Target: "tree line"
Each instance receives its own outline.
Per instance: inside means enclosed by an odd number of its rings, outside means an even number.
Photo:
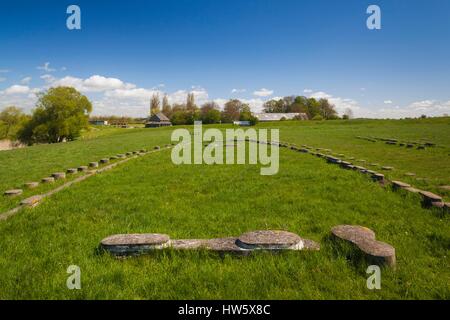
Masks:
[[[5,108],[0,114],[0,139],[18,140],[24,144],[45,143],[54,143],[73,140],[77,138],[83,130],[89,128],[89,116],[92,110],[92,105],[88,98],[72,87],[54,87],[38,94],[38,99],[36,106],[31,115],[24,114],[19,108],[13,106]],[[215,101],[207,102],[198,107],[193,93],[188,93],[185,103],[178,103],[170,104],[167,94],[161,98],[156,92],[150,99],[150,114],[163,113],[169,118],[174,125],[192,124],[198,120],[206,124],[223,123],[231,123],[238,120],[243,121],[249,121],[251,125],[257,123],[258,119],[253,115],[248,104],[236,99],[231,99],[226,102],[222,111]],[[290,96],[277,100],[270,100],[264,103],[263,110],[268,113],[305,113],[309,119],[317,120],[324,119],[334,119],[338,118],[335,108],[327,99],[320,99],[308,98],[301,96]],[[95,117],[99,119],[107,119],[119,122],[145,121],[146,119],[135,119],[124,117]],[[351,118],[351,110],[343,118]]]
[[[150,104],[150,115],[151,115],[161,112],[169,118],[173,125],[193,124],[196,121],[201,121],[206,124],[221,123],[231,123],[234,121],[248,121],[252,124],[256,124],[258,120],[252,113],[249,105],[237,99],[231,99],[225,103],[223,110],[221,110],[218,104],[213,101],[206,102],[199,107],[195,102],[195,97],[193,93],[187,93],[186,103],[178,103],[170,104],[167,95],[163,95],[162,100],[157,92],[151,97]]]

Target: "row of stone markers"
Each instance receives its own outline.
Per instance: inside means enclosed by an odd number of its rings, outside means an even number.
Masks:
[[[434,147],[436,143],[428,142],[422,142],[424,143],[416,142],[404,141],[400,141],[397,139],[388,138],[370,137],[366,137],[358,136],[355,138],[365,140],[372,142],[375,142],[380,141],[385,143],[386,144],[391,145],[395,145],[408,148],[410,149],[415,148],[421,150],[425,149],[427,147]]]
[[[308,250],[313,251],[320,251],[320,244],[314,241],[302,238],[295,233],[279,230],[260,230],[245,233],[237,237],[231,237],[208,239],[171,239],[167,234],[116,234],[103,239],[100,243],[101,248],[117,257],[138,256],[169,248],[176,250],[209,250],[222,254],[226,253],[246,256],[253,252],[262,250],[271,252]],[[395,248],[388,244],[375,240],[375,232],[365,227],[357,226],[341,225],[332,228],[331,233],[335,241],[345,241],[354,245],[353,250],[358,250],[370,264],[376,264],[382,266],[395,267],[396,261]]]
[[[275,142],[281,147],[285,147],[298,152],[307,153],[327,160],[327,162],[338,165],[342,168],[349,170],[353,170],[369,176],[374,181],[383,186],[391,185],[394,190],[403,190],[411,193],[420,195],[422,199],[422,205],[427,208],[436,208],[441,209],[445,214],[450,212],[450,202],[444,202],[442,197],[431,192],[417,189],[406,183],[399,181],[389,181],[384,174],[372,170],[360,165],[366,163],[366,160],[356,160],[352,157],[347,158],[345,159],[354,161],[352,162],[347,161],[340,159],[346,156],[342,154],[337,155],[337,157],[321,153],[324,152],[331,153],[331,149],[316,148],[306,145],[299,147],[294,144],[283,142]],[[381,170],[390,171],[395,168],[388,166],[381,166]],[[265,142],[261,142],[256,140],[246,139],[247,141],[257,143],[267,143]],[[380,164],[372,163],[367,166],[378,167]],[[353,163],[358,162],[360,163],[358,164]],[[414,175],[411,172],[410,175]]]
[[[101,159],[97,162],[90,162],[88,166],[80,166],[77,168],[70,168],[65,171],[67,172],[58,172],[54,173],[49,177],[42,178],[40,183],[52,183],[56,180],[61,180],[66,179],[66,174],[73,175],[80,173],[84,173],[84,175],[78,177],[44,194],[38,195],[34,195],[21,201],[18,207],[16,207],[4,213],[0,214],[0,220],[5,220],[16,213],[21,209],[25,207],[29,207],[31,208],[36,206],[45,198],[70,186],[75,183],[82,181],[95,174],[114,168],[114,167],[131,159],[150,153],[145,148],[138,151],[127,152],[126,154],[119,154],[106,158]],[[23,193],[22,189],[6,190],[3,195],[10,197],[14,197]],[[39,186],[39,182],[28,182],[24,184],[26,188],[33,189]],[[161,150],[160,146],[155,146],[152,151],[157,151]],[[106,165],[99,169],[99,163]],[[120,160],[109,164],[110,160]],[[172,146],[168,144],[164,148],[169,148]]]

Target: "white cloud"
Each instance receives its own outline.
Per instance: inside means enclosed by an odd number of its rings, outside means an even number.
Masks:
[[[71,86],[82,92],[101,92],[109,90],[120,89],[132,89],[136,87],[134,84],[124,82],[119,79],[115,78],[109,78],[98,75],[94,75],[86,79],[76,78],[78,77],[67,76],[60,79],[57,79],[48,74],[41,76],[41,78],[46,81],[49,86]]]
[[[28,76],[28,77],[23,78],[20,82],[22,84],[29,84],[32,79],[32,78]]]
[[[28,86],[18,85],[14,85],[4,90],[4,94],[8,95],[25,94],[26,94],[30,92],[30,88]]]
[[[271,90],[264,88],[260,88],[262,89],[253,92],[254,95],[257,96],[262,97],[266,97],[272,95],[274,91],[272,90]]]
[[[391,104],[394,103],[390,100],[386,100],[385,99],[384,104]]]
[[[304,89],[303,92],[306,93],[311,93],[314,91],[311,89]]]
[[[311,97],[318,99],[328,99],[329,102],[335,106],[337,112],[342,115],[346,109],[351,109],[356,117],[360,117],[364,115],[365,110],[361,108],[356,100],[348,98],[335,97],[332,95],[322,91],[318,91],[310,94],[310,98]]]
[[[10,71],[11,70],[5,69],[0,69],[0,73],[9,73]]]
[[[246,92],[246,89],[239,89],[233,88],[231,91],[231,93],[242,93]]]
[[[52,82],[56,81],[56,78],[53,76],[49,74],[45,74],[39,77],[46,82],[48,84],[52,83]]]
[[[56,71],[55,69],[51,68],[50,69],[50,64],[49,62],[45,62],[43,66],[38,66],[37,68],[38,70],[42,70],[46,72],[52,72]]]

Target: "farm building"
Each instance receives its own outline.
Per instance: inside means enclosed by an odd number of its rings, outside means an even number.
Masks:
[[[254,115],[260,122],[269,121],[279,121],[283,119],[284,120],[291,120],[295,118],[297,118],[303,120],[307,120],[308,118],[306,114],[304,113],[255,113]]]
[[[89,123],[93,125],[108,125],[108,121],[106,120],[90,120]]]
[[[146,128],[153,127],[157,127],[170,126],[172,125],[169,119],[162,113],[155,113],[157,114],[153,114],[148,120],[145,125]]]
[[[233,121],[234,126],[235,125],[242,126],[249,126],[251,125],[250,121]]]

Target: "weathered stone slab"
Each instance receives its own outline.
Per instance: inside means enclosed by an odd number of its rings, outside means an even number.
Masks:
[[[100,163],[105,164],[109,162],[109,159],[105,158],[104,158],[100,160]]]
[[[367,227],[351,225],[339,225],[331,228],[331,233],[335,236],[341,239],[355,243],[355,244],[363,239],[375,240],[375,232],[368,228]]]
[[[39,186],[39,182],[27,182],[23,185],[28,189],[33,189]]]
[[[20,205],[32,208],[33,207],[37,206],[43,198],[43,196],[41,195],[35,195],[31,197],[25,199],[20,202]]]
[[[119,158],[116,156],[112,156],[111,155],[110,160],[116,160]]]
[[[55,181],[54,177],[46,177],[42,179],[41,182],[44,183],[53,183]]]
[[[419,189],[417,189],[413,187],[405,187],[404,190],[405,190],[412,193],[418,194],[421,190]]]
[[[433,202],[432,201],[431,206],[436,208],[443,209],[445,207],[445,203],[443,202]]]
[[[153,250],[157,249],[161,249],[170,246],[170,239],[168,235],[162,234],[116,234],[118,235],[113,235],[106,238],[101,241],[101,247],[107,251],[115,255],[134,255],[146,253]]]
[[[297,235],[293,233],[285,231],[277,230],[259,230],[245,233],[237,238],[236,244],[240,247],[246,249],[260,249],[277,250],[291,248],[296,248],[300,251],[303,247],[303,242],[301,238]]]
[[[66,174],[63,172],[55,172],[57,173],[53,173],[51,176],[56,180],[66,179],[64,178],[66,178]]]
[[[417,175],[414,173],[412,173],[408,172],[403,175],[407,176],[412,177]]]
[[[133,153],[134,152],[126,152],[126,156],[131,156]]]
[[[320,250],[320,244],[312,240],[302,238],[303,244],[303,250],[309,250],[316,251]]]
[[[88,170],[88,167],[86,166],[79,166],[77,169],[79,170],[77,171],[84,172]]]
[[[359,226],[341,225],[332,228],[331,232],[335,239],[338,239],[350,242],[358,248],[365,256],[368,259],[373,263],[379,265],[386,265],[391,267],[395,267],[396,261],[395,248],[388,244],[375,240],[375,233],[371,230],[365,227]]]
[[[97,168],[99,166],[98,162],[90,162],[89,165],[89,167],[93,168]]]
[[[161,148],[158,146],[154,146],[153,150],[154,149],[155,150],[159,150]]]
[[[171,246],[173,249],[180,250],[185,250],[198,249],[205,248],[206,246],[206,239],[179,239],[175,240],[171,240]]]
[[[117,154],[117,156],[116,154],[117,158],[122,158],[120,159],[126,158],[125,154]]]
[[[433,203],[438,202],[442,202],[442,197],[431,192],[422,190],[418,193],[422,196],[423,200],[423,204],[428,207],[432,206]]]
[[[225,237],[227,238],[222,238],[210,239],[205,241],[205,248],[220,253],[229,253],[243,255],[248,255],[251,251],[252,250],[247,250],[237,245],[237,239],[234,237]]]
[[[13,190],[8,190],[4,192],[4,195],[10,197],[14,197],[22,194],[23,192],[23,190],[21,189],[11,189]]]
[[[378,173],[376,173],[371,176],[372,180],[377,181],[375,182],[383,183],[385,182],[385,178],[384,174]]]
[[[148,152],[147,151],[146,149],[140,149],[139,152],[144,153]],[[170,145],[169,144],[169,146],[170,146]]]
[[[65,171],[69,174],[75,174],[79,171],[75,168],[70,168]]]
[[[450,186],[446,185],[442,186],[438,186],[440,187],[438,188],[446,191],[450,191]]]
[[[390,171],[394,169],[393,167],[389,166],[384,166],[380,168],[383,170]]]
[[[337,164],[341,163],[341,160],[335,157],[331,156],[327,156],[327,162],[335,164]]]
[[[402,189],[407,188],[412,186],[410,184],[399,181],[392,181],[393,188],[397,190],[398,189]]]
[[[377,163],[373,163],[369,164],[369,166],[377,167],[380,165]]]

